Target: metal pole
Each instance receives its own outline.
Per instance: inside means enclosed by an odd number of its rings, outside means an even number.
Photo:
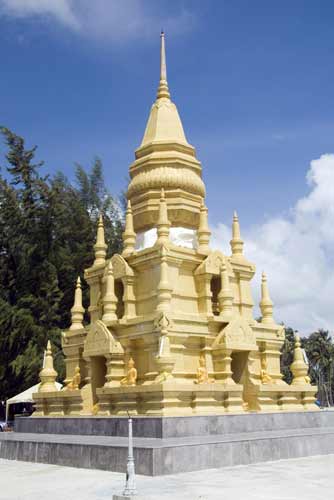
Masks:
[[[128,412],[128,453],[127,466],[126,479],[126,483],[123,495],[136,495],[137,493],[135,481],[135,466],[133,452],[133,446],[132,423],[132,419]]]

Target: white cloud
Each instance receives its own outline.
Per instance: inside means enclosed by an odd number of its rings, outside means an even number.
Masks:
[[[306,178],[310,190],[307,196],[297,201],[287,216],[278,216],[261,225],[254,226],[243,232],[245,256],[257,265],[257,273],[254,282],[254,296],[257,304],[259,300],[260,278],[261,271],[265,270],[268,276],[271,297],[275,305],[275,318],[305,334],[309,334],[313,329],[324,328],[333,332],[334,328],[334,154],[326,154],[311,162]],[[230,229],[223,225],[220,225],[213,230],[213,244],[229,254],[228,243],[230,237]]]
[[[59,22],[72,28],[79,29],[78,21],[73,11],[69,0],[0,0],[0,4],[2,12],[10,16],[23,18],[25,17],[48,16],[54,18]]]
[[[73,31],[81,36],[101,41],[122,42],[130,39],[145,38],[156,34],[162,26],[169,34],[176,34],[190,29],[194,21],[193,15],[179,5],[170,9],[174,15],[167,15],[161,10],[155,8],[153,13],[151,4],[143,0],[0,0],[0,12],[8,16],[19,18],[35,18],[59,24]]]

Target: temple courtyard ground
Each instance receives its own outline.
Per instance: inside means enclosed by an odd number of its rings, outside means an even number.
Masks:
[[[334,455],[326,455],[243,466],[209,470],[159,477],[137,476],[137,486],[140,500],[234,500],[244,498],[251,500],[325,500],[333,498],[334,484]],[[120,493],[124,486],[124,474],[25,462],[11,461],[0,459],[0,500],[88,500],[111,499],[114,493]]]

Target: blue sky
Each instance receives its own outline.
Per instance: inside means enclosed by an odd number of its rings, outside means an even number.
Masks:
[[[331,213],[333,197],[324,187],[334,183],[334,169],[331,156],[312,169],[309,162],[334,151],[334,35],[334,2],[330,0],[231,1],[215,0],[168,1],[134,0],[0,0],[0,57],[2,73],[0,81],[0,122],[25,137],[29,145],[39,145],[39,158],[45,160],[47,172],[64,171],[71,179],[76,161],[88,166],[96,154],[102,159],[108,184],[114,195],[125,187],[128,169],[143,134],[150,107],[155,97],[158,82],[160,29],[164,28],[166,35],[168,80],[173,100],[177,104],[189,142],[195,146],[202,162],[211,225],[224,233],[226,224],[230,224],[233,210],[237,209],[250,250],[259,247],[261,235],[269,234],[266,228],[276,228],[278,220],[288,224],[290,234],[296,231],[300,236],[298,255],[305,255],[305,231],[312,235],[322,227],[317,215]],[[330,254],[334,255],[334,237],[319,232],[317,249],[305,259],[306,269],[317,269],[317,276],[296,276],[284,286],[292,289],[296,280],[314,283],[319,276],[326,278]],[[286,251],[286,239],[281,239],[274,251],[272,242],[260,259],[260,265],[276,263],[277,254],[298,267],[298,256]],[[280,288],[281,278],[272,273],[273,288],[279,297],[280,311],[298,322],[301,312],[284,310],[286,299]],[[319,304],[314,321],[325,326],[334,323],[333,307],[329,303],[325,312]],[[312,206],[311,215],[300,209],[300,202],[305,197]],[[328,285],[334,297],[334,281]],[[304,309],[311,306],[304,301],[299,305]],[[325,284],[320,279],[318,295]],[[287,272],[293,276],[292,266]]]
[[[156,2],[133,2],[134,14],[139,4],[143,4],[140,15],[147,18],[145,25],[139,24],[137,33],[119,32],[115,36],[90,34],[73,29],[54,15],[36,11],[24,12],[18,0],[3,3],[18,5],[15,13],[3,8],[0,20],[2,75],[0,80],[1,122],[21,134],[32,144],[38,144],[40,157],[44,159],[50,172],[60,169],[71,177],[75,160],[88,165],[95,155],[102,157],[109,186],[115,194],[124,186],[128,168],[143,133],[150,106],[154,98],[158,80],[159,34],[161,26],[166,29],[168,76],[172,96],[178,107],[188,139],[197,149],[207,187],[211,222],[230,220],[233,209],[237,209],[244,224],[252,224],[288,207],[306,191],[305,174],[310,160],[332,150],[334,133],[333,106],[334,3],[307,1],[194,1]],[[108,20],[116,10],[124,10],[118,1],[99,2]],[[120,22],[128,23],[133,1],[129,0]],[[82,1],[72,2],[74,14]],[[95,12],[98,31],[101,12]]]

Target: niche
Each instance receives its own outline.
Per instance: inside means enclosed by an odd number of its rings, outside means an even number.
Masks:
[[[92,387],[93,399],[94,404],[97,402],[96,389],[103,387],[105,383],[106,379],[105,380],[106,372],[106,361],[105,357],[101,356],[95,356],[90,358],[91,372],[91,383]]]
[[[121,279],[116,279],[115,282],[115,294],[117,299],[116,314],[118,319],[121,319],[124,315],[124,287],[123,283]]]
[[[244,384],[247,371],[247,365],[249,353],[248,351],[236,351],[238,352],[233,352],[231,356],[232,360],[231,364],[232,378],[237,384]]]
[[[218,295],[221,289],[221,280],[220,276],[212,276],[210,284],[211,296],[212,307],[212,311],[214,315],[219,315],[220,311],[219,310],[219,304]]]

